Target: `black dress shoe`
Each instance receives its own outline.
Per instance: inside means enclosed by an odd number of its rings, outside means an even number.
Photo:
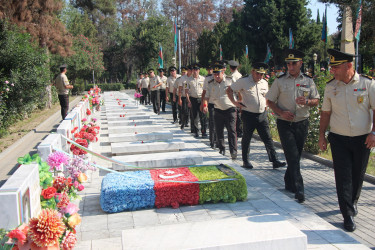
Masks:
[[[225,155],[225,148],[221,149],[220,149],[219,153],[223,155]]]
[[[347,230],[349,232],[353,232],[356,228],[356,224],[355,224],[353,216],[347,216],[345,217],[344,218],[344,226],[345,230]]]
[[[196,138],[200,137],[199,136],[198,133],[195,133],[194,136]]]
[[[231,158],[232,160],[236,160],[237,158],[237,153],[233,153],[232,155],[231,153]]]
[[[353,205],[354,209],[354,216],[357,216],[358,212],[357,204],[355,204]]]
[[[207,134],[206,133],[202,133],[202,137],[205,138],[207,137]]]
[[[241,133],[239,134],[237,134],[237,136],[238,138],[242,138],[243,136],[243,134]]]
[[[185,127],[189,127],[189,124],[185,124]]]
[[[282,162],[278,160],[277,160],[273,162],[273,169],[275,169],[286,166],[286,163],[284,162]]]
[[[248,161],[244,161],[243,164],[243,168],[249,169],[253,169],[253,165]]]
[[[177,120],[174,121],[170,123],[175,124],[177,123]]]
[[[298,203],[303,203],[305,201],[305,197],[304,194],[300,193],[296,193],[295,195],[295,199],[299,200],[298,201]]]

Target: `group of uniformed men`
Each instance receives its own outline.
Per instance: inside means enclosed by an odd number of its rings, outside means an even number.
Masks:
[[[305,200],[303,180],[300,170],[300,160],[304,144],[308,134],[309,120],[309,109],[319,104],[320,97],[313,79],[301,71],[304,53],[294,49],[287,49],[286,56],[287,72],[277,77],[269,90],[267,81],[263,77],[268,67],[265,63],[253,63],[250,75],[242,77],[237,70],[238,62],[229,61],[231,75],[225,75],[226,65],[224,61],[218,61],[207,67],[208,74],[205,78],[199,74],[201,65],[197,63],[190,66],[181,68],[181,77],[174,66],[169,68],[170,75],[167,79],[163,74],[164,69],[159,69],[160,76],[155,76],[153,70],[148,71],[149,76],[140,80],[139,87],[143,94],[142,103],[149,104],[148,94],[150,90],[155,113],[160,113],[160,99],[164,100],[162,107],[165,112],[165,100],[170,101],[172,106],[173,123],[179,122],[181,129],[189,126],[188,121],[190,115],[191,131],[197,138],[199,134],[199,120],[202,137],[207,137],[207,113],[208,117],[210,146],[219,149],[221,154],[225,155],[224,126],[227,130],[230,154],[232,159],[237,159],[237,137],[241,137],[243,168],[253,169],[249,160],[250,144],[253,133],[256,128],[265,146],[269,159],[275,169],[285,166],[285,162],[279,161],[271,138],[267,113],[267,106],[271,108],[277,117],[277,129],[288,166],[284,176],[285,190],[295,193],[295,197],[301,204]],[[371,148],[375,146],[375,128],[371,119],[370,111],[375,109],[375,81],[359,74],[353,68],[353,56],[333,49],[329,49],[331,73],[335,76],[326,86],[321,114],[319,146],[323,150],[327,150],[326,131],[330,124],[328,139],[331,146],[339,204],[344,220],[344,228],[349,231],[354,231],[356,227],[353,217],[358,213],[357,206]]]

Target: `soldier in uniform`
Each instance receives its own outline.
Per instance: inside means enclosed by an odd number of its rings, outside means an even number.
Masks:
[[[162,112],[165,112],[166,96],[166,88],[167,78],[164,74],[164,70],[165,71],[163,68],[159,68],[158,70],[160,79],[162,83],[160,86],[160,103]]]
[[[212,99],[209,99],[208,102],[208,108],[207,106],[208,113],[209,139],[210,143],[210,147],[214,149],[216,144],[216,138],[214,122],[214,105]],[[208,73],[206,77],[204,82],[201,100],[201,110],[204,111],[204,101],[207,89],[208,89],[209,84],[213,82],[214,81],[213,74],[213,67],[210,65],[206,67]]]
[[[200,108],[201,104],[201,99],[203,90],[203,86],[205,78],[199,74],[201,65],[196,63],[196,64],[192,65],[193,69],[192,77],[188,82],[187,80],[187,85],[185,91],[186,98],[188,105],[191,109],[191,113],[192,129],[195,137],[199,137],[198,132],[199,128],[198,127],[198,115],[200,121],[202,137],[207,137],[206,131],[207,127],[207,119],[206,114],[203,113]]]
[[[153,105],[153,109],[155,113],[159,115],[160,113],[160,92],[159,90],[162,83],[162,82],[159,76],[156,76],[153,69],[150,69],[148,72],[150,77],[149,82],[149,91],[151,91],[151,101]]]
[[[178,104],[179,100],[179,82],[184,78],[181,78],[187,74],[187,67],[183,66],[181,68],[181,76],[177,78],[174,84],[173,97],[173,101],[175,101],[177,103],[179,124],[180,126],[182,123],[182,106]]]
[[[239,64],[237,61],[231,60],[229,62],[228,60],[229,67],[233,81],[233,83],[235,82],[242,77],[242,74],[238,72],[238,68]],[[237,107],[237,114],[236,129],[237,137],[242,137],[243,133],[241,115],[240,117],[241,110],[242,109]],[[237,100],[240,100],[241,97],[240,96],[236,96]]]
[[[185,90],[187,86],[187,82],[191,80],[192,76],[192,68],[190,64],[187,68],[187,72],[186,75],[182,76],[180,80],[178,82],[179,86],[178,90],[179,94],[179,101],[178,103],[180,107],[181,105],[181,129],[184,129],[184,127],[189,127],[188,122],[189,124],[189,120],[190,110],[187,103],[186,98],[186,94]]]
[[[257,129],[258,133],[266,148],[269,159],[273,164],[274,169],[285,166],[286,162],[279,162],[270,133],[267,114],[265,96],[268,91],[268,82],[262,78],[266,72],[268,65],[264,63],[254,63],[251,75],[239,79],[226,89],[229,98],[233,104],[242,109],[242,117],[244,132],[244,134],[241,142],[242,150],[243,168],[253,169],[253,165],[249,162],[248,158],[250,150],[250,143],[254,130]],[[236,101],[235,100],[232,92],[239,92],[242,97],[242,102]]]
[[[173,66],[172,65],[169,69],[170,76],[167,78],[165,96],[166,94],[166,101],[170,101],[171,102],[173,118],[173,124],[178,122],[177,115],[177,103],[175,98],[174,97],[175,90],[174,85],[178,77],[179,79],[180,75],[177,74],[177,68]]]
[[[205,96],[205,100],[203,105],[205,114],[208,110],[207,101],[211,99],[214,104],[214,118],[217,140],[218,147],[222,155],[225,155],[224,132],[224,126],[226,127],[228,134],[229,147],[230,151],[231,157],[234,161],[237,157],[237,140],[235,128],[236,124],[236,106],[231,102],[226,93],[226,88],[232,84],[232,77],[228,76],[224,76],[224,65],[218,63],[213,66],[214,80],[212,83],[210,83]]]
[[[310,107],[319,105],[319,95],[314,82],[312,78],[301,72],[302,62],[304,56],[303,52],[293,49],[288,49],[285,60],[287,64],[288,72],[275,79],[270,89],[266,95],[268,106],[277,114],[277,125],[278,131],[288,166],[284,177],[285,185],[285,189],[294,193],[297,200],[300,204],[305,200],[303,180],[300,170],[300,160],[304,144],[308,133],[309,119],[308,120]]]
[[[143,73],[141,72],[137,75],[139,75],[139,77],[137,81],[136,88],[136,92],[142,93],[142,89],[141,84],[143,77]],[[144,99],[142,95],[140,99],[140,104],[144,104]]]
[[[55,85],[57,89],[58,93],[58,98],[60,103],[61,109],[61,114],[63,121],[67,115],[69,108],[69,89],[73,89],[73,85],[70,84],[66,75],[67,69],[67,65],[65,64],[60,66],[60,74],[56,77],[55,81]]]
[[[344,219],[344,228],[351,232],[355,230],[356,226],[353,217],[358,214],[357,203],[360,195],[364,177],[371,149],[375,146],[375,118],[374,114],[375,106],[375,81],[369,77],[357,74],[352,63],[354,55],[341,52],[333,49],[329,49],[331,72],[335,78],[329,82],[326,87],[321,111],[319,145],[321,150],[327,150],[327,141],[325,137],[325,133],[329,124],[330,128],[328,139],[331,147],[337,194],[340,210]]]
[[[144,101],[144,105],[150,105],[150,101],[149,84],[149,80],[148,73],[145,73],[145,77],[141,80],[142,96]]]

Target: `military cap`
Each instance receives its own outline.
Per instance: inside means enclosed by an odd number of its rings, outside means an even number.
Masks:
[[[264,74],[268,68],[269,67],[266,63],[260,62],[255,62],[257,63],[253,63],[253,70],[254,70],[258,73]]]
[[[208,69],[213,69],[212,65],[211,64],[205,67],[208,71]]]
[[[234,60],[230,60],[229,62],[228,60],[228,64],[233,67],[238,67],[239,65],[239,63],[238,62]]]
[[[222,71],[225,67],[224,65],[219,63],[220,62],[215,62],[212,66],[213,70],[213,73],[218,73]]]
[[[189,70],[192,70],[193,68],[191,64],[187,66],[188,71]]]
[[[181,71],[182,73],[187,71],[187,67],[186,66],[182,66],[181,69]]]
[[[60,65],[59,69],[60,67],[60,69],[67,68],[67,64],[61,64],[63,65]]]
[[[198,63],[194,63],[192,66],[193,69],[199,69],[203,66],[202,65]]]
[[[168,70],[171,71],[176,71],[178,69],[174,66],[170,66]]]
[[[159,68],[158,71],[161,72],[165,72],[165,69],[163,68]]]
[[[154,72],[154,69],[150,69],[146,72],[151,73],[149,72]]]
[[[303,60],[303,59],[305,55],[304,53],[298,50],[294,49],[287,49],[286,52],[286,56],[285,61],[288,62],[299,61]]]
[[[335,66],[348,62],[352,62],[353,60],[354,55],[338,51],[339,50],[332,49],[328,49],[327,51],[330,55],[330,60],[329,65],[331,66]]]

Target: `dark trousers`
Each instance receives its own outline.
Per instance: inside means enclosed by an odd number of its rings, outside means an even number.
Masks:
[[[183,129],[187,124],[188,126],[190,110],[188,107],[186,97],[181,97],[182,101],[181,112],[181,129]]]
[[[237,108],[237,115],[236,130],[237,136],[242,136],[243,134],[243,123],[241,117],[241,113],[239,108]]]
[[[293,122],[277,119],[277,126],[280,139],[288,166],[284,176],[285,185],[285,189],[296,193],[297,194],[304,194],[304,190],[303,179],[300,170],[300,162],[301,156],[303,149],[304,144],[307,136],[309,123],[308,119],[298,122]]]
[[[329,133],[328,139],[330,143],[331,147],[335,177],[336,183],[336,187],[340,210],[343,216],[354,216],[354,205],[356,205],[360,196],[364,177],[366,170],[370,153],[370,149],[366,148],[365,142],[367,135],[351,137],[339,135],[334,133]]]
[[[209,103],[208,106],[209,117],[208,121],[209,127],[209,135],[210,145],[212,148],[216,146],[214,145],[217,145],[216,138],[215,128],[214,117],[214,104]]]
[[[160,89],[160,102],[162,111],[165,112],[166,96],[166,94],[165,89]]]
[[[158,90],[153,90],[155,91],[151,91],[151,101],[153,105],[153,109],[156,114],[159,114],[160,112],[160,91]]]
[[[269,161],[273,162],[277,160],[277,157],[272,138],[271,138],[268,120],[267,113],[265,110],[263,113],[254,113],[242,110],[243,131],[243,135],[241,143],[242,147],[242,157],[244,162],[248,161],[248,157],[250,152],[250,146],[252,135],[256,128],[259,135],[265,146],[269,159]]]
[[[60,102],[61,110],[61,114],[63,121],[67,115],[69,108],[69,96],[67,95],[58,95],[59,102]]]
[[[169,97],[171,104],[172,107],[173,121],[175,121],[177,120],[177,102],[174,102],[173,99],[173,93],[169,93],[170,99]]]
[[[236,124],[236,109],[234,108],[230,108],[226,110],[222,110],[215,108],[214,111],[214,118],[218,147],[220,150],[225,149],[224,136],[224,126],[226,127],[228,134],[228,140],[230,152],[232,154],[237,154],[237,147]]]
[[[144,96],[140,97],[143,98],[143,104],[150,104],[150,94],[148,89],[146,88],[142,88],[142,95]],[[141,100],[142,103],[142,99]]]
[[[192,124],[192,129],[193,133],[198,133],[199,129],[198,122],[198,118],[201,126],[201,131],[202,135],[206,134],[207,128],[207,116],[200,110],[201,100],[202,99],[198,98],[190,97],[191,105],[192,105],[191,110],[191,114],[192,114],[191,118]]]

